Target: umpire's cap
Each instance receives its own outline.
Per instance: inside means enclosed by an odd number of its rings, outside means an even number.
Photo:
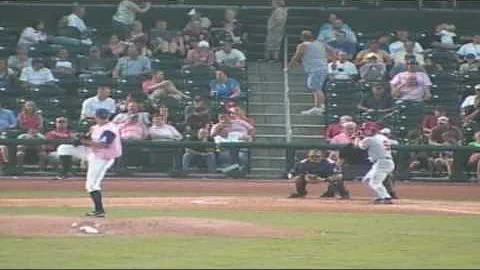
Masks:
[[[108,119],[110,115],[110,113],[107,109],[103,108],[100,108],[96,110],[95,116],[96,116],[102,119]]]

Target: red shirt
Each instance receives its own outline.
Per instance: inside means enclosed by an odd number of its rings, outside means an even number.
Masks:
[[[72,132],[68,130],[62,131],[56,130],[52,130],[48,132],[45,135],[47,139],[53,139],[51,140],[58,139],[67,139],[71,137],[72,133]],[[47,151],[52,152],[50,151],[55,151],[56,147],[57,146],[49,145],[47,147]]]
[[[22,112],[18,116],[18,121],[22,127],[24,127],[27,129],[40,129],[41,127],[41,118],[38,114],[28,115]]]
[[[329,125],[328,124],[325,136],[327,140],[331,140],[334,137],[339,134],[343,131],[343,128],[341,124],[337,123],[334,123]]]
[[[149,88],[156,84],[158,84],[157,82],[153,82],[153,80],[147,80],[142,83],[142,89],[144,93],[148,95],[149,94],[153,92],[153,90],[149,90]]]

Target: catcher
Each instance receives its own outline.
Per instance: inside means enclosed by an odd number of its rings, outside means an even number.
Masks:
[[[293,172],[295,184],[296,192],[291,194],[288,198],[304,198],[307,194],[306,187],[308,183],[317,183],[320,181],[328,182],[328,189],[320,196],[324,198],[323,194],[328,193],[339,194],[342,199],[349,199],[349,193],[344,186],[342,178],[343,178],[342,173],[338,166],[327,159],[322,151],[315,149],[308,152],[308,157],[297,164],[296,165]]]

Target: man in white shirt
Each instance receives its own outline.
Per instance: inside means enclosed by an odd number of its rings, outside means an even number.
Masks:
[[[54,84],[55,79],[50,69],[44,67],[44,62],[42,58],[37,58],[32,60],[32,66],[30,66],[23,68],[19,79],[24,87],[39,86],[41,85]]]
[[[67,17],[68,23],[67,25],[70,27],[76,28],[82,35],[87,33],[88,29],[83,19],[83,17],[85,14],[85,7],[80,5],[75,5],[72,9],[72,13]]]
[[[96,96],[87,99],[82,103],[82,107],[80,119],[90,118],[94,118],[97,110],[101,108],[107,109],[113,115],[116,111],[116,107],[115,100],[110,97],[111,90],[109,84],[102,84],[98,86],[98,87]]]
[[[112,122],[116,124],[120,124],[124,123],[133,115],[137,115],[138,117],[139,122],[143,124],[145,128],[150,125],[150,117],[149,113],[145,112],[140,112],[138,102],[134,101],[130,101],[127,105],[127,112],[117,114],[112,121]]]
[[[328,72],[331,79],[336,80],[350,80],[354,79],[355,76],[358,75],[358,71],[356,67],[353,63],[348,60],[348,56],[349,57],[347,53],[342,51],[339,51],[337,55],[337,60],[334,62],[329,63],[328,68]]]
[[[236,67],[241,67],[239,68],[245,67],[245,62],[246,58],[244,54],[244,53],[237,49],[233,48],[232,47],[232,43],[229,41],[225,41],[224,44],[223,49],[218,51],[215,53],[215,57],[217,64],[221,66]]]
[[[394,42],[389,45],[389,52],[391,55],[395,55],[399,52],[406,52],[405,43],[410,40],[409,39],[409,34],[407,30],[401,29],[396,32],[396,34],[398,39],[399,40]],[[423,48],[422,47],[418,42],[414,42],[414,47],[413,51],[416,55],[423,52]]]
[[[171,125],[167,124],[166,121],[166,115],[160,114],[158,114],[154,116],[152,120],[153,124],[152,125],[149,129],[149,135],[153,142],[154,141],[178,141],[182,140],[183,137],[177,129]]]
[[[457,52],[457,56],[458,55],[463,58],[467,55],[470,54],[474,54],[476,58],[476,60],[480,60],[480,35],[474,35],[473,38],[473,42],[465,44],[462,46],[460,48]]]

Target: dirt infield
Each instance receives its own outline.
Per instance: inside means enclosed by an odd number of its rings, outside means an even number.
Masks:
[[[285,199],[291,189],[291,183],[284,181],[239,181],[176,179],[170,180],[107,179],[104,184],[106,196],[104,200],[106,207],[127,207],[166,210],[234,210],[257,211],[307,211],[402,213],[422,213],[448,215],[480,215],[480,184],[397,183],[397,190],[401,197],[394,205],[373,205],[367,188],[358,183],[348,183],[353,199],[349,200],[319,199],[318,195],[325,188],[325,184],[309,185],[309,197],[305,199]],[[140,234],[156,235],[160,234],[207,235],[259,237],[299,236],[299,231],[286,228],[277,228],[247,223],[210,219],[161,217],[136,219],[107,218],[98,224],[102,235],[136,235]],[[70,227],[73,222],[85,222],[84,218],[76,218],[41,216],[6,216],[0,216],[0,234],[19,235],[78,235],[79,231]],[[82,191],[84,182],[79,180],[58,181],[25,179],[2,179],[0,183],[0,193],[14,191]],[[44,206],[51,207],[66,206],[87,208],[91,205],[88,196],[77,198],[16,198],[3,195],[0,199],[0,207]],[[109,197],[108,193],[121,191],[136,192],[140,195],[133,197]],[[161,191],[163,196],[151,195]]]

